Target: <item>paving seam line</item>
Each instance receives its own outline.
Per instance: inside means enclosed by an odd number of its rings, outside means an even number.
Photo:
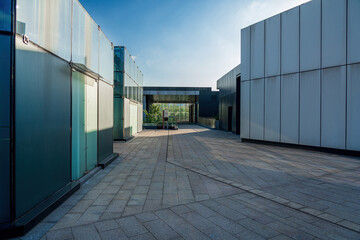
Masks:
[[[255,189],[246,185],[241,184],[218,176],[195,168],[189,167],[185,165],[172,160],[168,160],[169,133],[168,129],[167,149],[166,156],[166,162],[170,163],[174,165],[188,170],[196,173],[210,178],[217,181],[231,186],[253,194],[259,197],[275,202],[279,204],[312,216],[324,220],[328,222],[350,230],[355,232],[360,233],[360,225],[322,211],[321,211],[308,207],[302,205],[288,200],[284,198],[276,196],[272,194],[264,192],[265,191]]]

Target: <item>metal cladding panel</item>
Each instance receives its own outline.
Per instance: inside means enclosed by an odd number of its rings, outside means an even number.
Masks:
[[[249,126],[250,120],[250,81],[245,81],[247,82],[241,82],[241,109],[240,122],[241,128],[240,135],[241,133],[241,138],[250,138],[250,124]]]
[[[360,64],[356,64],[352,65],[349,65],[347,71],[348,71],[347,78],[347,149],[351,150],[355,150],[359,151],[360,149],[360,90]]]
[[[280,140],[280,76],[275,77],[267,78],[265,80],[265,124],[264,139],[268,141],[272,141],[279,142]]]
[[[322,67],[329,67],[342,65],[346,64],[346,0],[327,0],[322,2]]]
[[[250,68],[251,60],[250,62],[251,52],[250,32],[250,27],[248,27],[241,30],[241,81],[250,80]]]
[[[25,45],[20,37],[16,37],[16,97],[15,101],[16,107],[16,167],[16,217],[20,216],[34,207],[70,182],[71,164],[70,140],[71,110],[70,74],[71,70],[68,63],[54,56],[31,44]]]
[[[297,7],[287,11],[281,14],[281,73],[283,74],[294,73],[299,72],[299,9],[301,8]]]
[[[300,71],[306,71],[311,70],[320,69],[321,51],[321,0],[314,0],[300,6]]]
[[[322,95],[321,106],[321,146],[325,147],[341,149],[345,149],[345,140],[346,96],[346,66],[330,68],[323,70],[322,79],[322,90],[321,97]]]
[[[265,77],[264,76],[264,21],[262,21],[251,26],[251,79],[256,79]]]
[[[113,153],[113,95],[113,87],[110,85],[102,81],[99,81],[99,97],[98,101],[99,111],[98,109],[99,121],[98,125],[99,127],[98,131],[99,149],[99,157],[98,161],[100,162]]]
[[[250,137],[251,139],[260,140],[264,140],[264,79],[259,79],[257,80],[252,80],[251,83],[250,107]]]
[[[276,15],[276,16],[270,18],[266,20],[265,21],[265,77],[274,76],[280,75],[280,18],[281,20],[280,15]]]
[[[281,83],[281,142],[297,144],[298,143],[299,121],[299,73],[294,74],[282,76]]]
[[[316,146],[320,146],[320,95],[320,70],[315,70],[317,71],[304,72],[300,74],[300,129],[299,144],[305,145]]]
[[[348,64],[356,63],[360,63],[360,44],[359,46],[360,38],[360,32],[359,28],[360,18],[360,1],[358,0],[348,0],[348,38],[347,36],[348,42],[348,58],[347,60]]]

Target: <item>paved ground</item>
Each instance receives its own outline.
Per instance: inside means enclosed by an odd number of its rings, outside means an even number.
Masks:
[[[198,126],[183,126],[177,131],[153,130],[144,131],[131,141],[124,143],[114,143],[115,151],[120,153],[120,157],[104,170],[100,171],[77,192],[28,234],[23,239],[130,239],[360,239],[360,159],[322,153],[240,142],[238,137],[226,132],[209,130]]]

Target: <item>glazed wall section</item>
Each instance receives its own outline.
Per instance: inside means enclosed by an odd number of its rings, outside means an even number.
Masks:
[[[0,223],[10,221],[10,161],[11,115],[11,72],[13,41],[12,19],[13,7],[13,1],[9,0],[4,0],[0,2],[0,70],[0,74],[1,78],[0,83],[0,142],[0,197]]]
[[[112,154],[112,127],[113,57],[113,46],[77,0],[17,0],[16,36],[13,41],[16,47],[13,51],[16,60],[15,65],[15,121],[16,134],[14,138],[15,146],[12,156],[16,156],[14,168],[15,177],[13,187],[8,180],[1,181],[1,190],[0,211],[0,222],[9,222],[9,210],[2,211],[3,206],[8,209],[9,203],[3,202],[11,187],[15,191],[14,208],[14,218],[21,217],[50,196],[84,175],[104,159]],[[1,34],[0,38],[2,49],[1,56],[1,77],[10,76],[5,67],[10,71],[10,37],[4,38]],[[10,136],[5,136],[9,131],[6,127],[10,124],[8,104],[4,104],[6,108],[1,107],[0,137],[1,149],[7,147]],[[3,157],[9,159],[10,151],[1,151],[1,178],[8,178],[10,170]],[[6,81],[1,81],[1,92],[10,88]],[[9,94],[0,94],[5,103],[9,103]],[[1,16],[0,27],[5,26],[7,20]],[[28,36],[29,42],[24,41],[23,35]],[[1,3],[0,8],[8,6]]]
[[[143,103],[143,75],[133,58],[125,47],[115,47],[114,54],[114,96],[114,140],[125,140],[131,138],[133,135],[142,130],[143,114],[142,115]]]
[[[360,151],[360,129],[359,125],[360,117],[359,97],[360,93],[360,34],[358,29],[360,2],[356,0],[314,0],[245,28],[241,32],[241,130],[241,138],[277,142]]]

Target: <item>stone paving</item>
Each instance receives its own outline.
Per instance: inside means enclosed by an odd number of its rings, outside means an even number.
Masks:
[[[360,159],[323,153],[240,142],[239,137],[226,132],[210,130],[194,125],[187,125],[176,131],[156,130],[146,130],[127,143],[114,143],[115,151],[119,153],[120,157],[85,183],[79,190],[22,239],[194,239],[360,239]]]

